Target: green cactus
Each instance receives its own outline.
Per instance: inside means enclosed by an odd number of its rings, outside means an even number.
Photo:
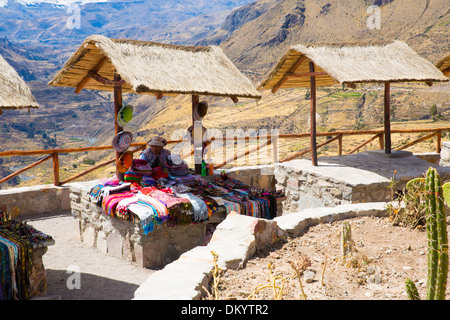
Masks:
[[[445,300],[445,294],[447,281],[448,267],[448,244],[446,223],[446,213],[443,196],[443,190],[441,180],[439,175],[436,171],[435,176],[436,206],[436,214],[438,257],[437,280],[437,284],[435,296],[435,300]]]
[[[447,280],[448,266],[448,247],[446,225],[446,215],[443,197],[443,191],[440,177],[435,168],[429,168],[426,177],[426,184],[427,222],[428,252],[427,265],[428,263],[427,286],[427,300],[441,300],[445,299],[445,293]]]
[[[407,186],[411,187],[415,184],[425,183],[426,219],[426,225],[428,244],[428,250],[427,263],[428,267],[427,278],[427,300],[444,300],[447,282],[448,266],[448,245],[446,225],[446,218],[445,203],[450,204],[450,183],[442,185],[440,176],[435,168],[430,167],[427,171],[425,181],[421,179],[414,179],[408,182]],[[416,288],[413,282],[408,278],[405,283],[408,296],[411,300],[416,300],[420,299]]]
[[[352,248],[351,228],[350,224],[346,221],[345,220],[342,224],[341,235],[341,250],[344,261],[351,256]]]
[[[421,300],[416,286],[415,285],[412,280],[408,279],[407,278],[405,282],[406,288],[406,292],[410,300]]]

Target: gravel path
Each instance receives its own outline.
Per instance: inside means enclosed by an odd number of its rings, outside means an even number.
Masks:
[[[69,214],[59,214],[57,215],[34,217],[25,220],[31,225],[54,238],[55,244],[49,247],[47,252],[43,257],[44,264],[47,274],[47,297],[51,299],[72,300],[131,300],[134,296],[134,292],[139,286],[154,270],[138,267],[114,257],[103,254],[92,248],[85,247],[73,239],[73,228],[74,218]]]

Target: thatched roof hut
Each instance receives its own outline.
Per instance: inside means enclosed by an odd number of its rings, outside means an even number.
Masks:
[[[49,84],[55,86],[66,86],[89,89],[112,91],[114,86],[111,82],[101,83],[89,77],[89,73],[94,71],[99,75],[112,81],[115,73],[119,74],[124,81],[122,85],[122,92],[140,94],[145,93],[154,94],[158,96],[165,95],[192,94],[253,98],[259,99],[261,96],[247,77],[243,75],[224,53],[217,47],[182,46],[145,41],[111,39],[98,35],[93,35],[88,37]]]
[[[39,108],[39,105],[36,101],[29,88],[25,82],[8,62],[0,55],[0,114],[2,109],[10,109],[33,108]]]
[[[364,83],[375,82],[384,83],[385,87],[384,107],[385,149],[386,154],[391,154],[390,121],[390,83],[397,82],[424,82],[431,86],[434,81],[448,81],[447,77],[431,63],[420,56],[406,44],[400,41],[390,41],[386,42],[321,44],[299,45],[294,46],[282,57],[274,68],[261,82],[257,87],[258,90],[270,89],[273,93],[282,88],[311,87],[311,104],[310,117],[311,149],[313,165],[317,165],[316,138],[316,86],[329,86],[337,84],[345,84],[354,88],[356,83]]]
[[[449,77],[450,75],[450,54],[449,52],[446,56],[438,60],[435,64],[436,68],[438,68],[445,76]]]
[[[328,86],[338,84],[347,84],[377,82],[421,82],[448,81],[432,63],[421,57],[405,43],[400,41],[388,41],[390,42],[348,43],[297,45],[291,47],[274,68],[257,87],[260,90],[269,89],[276,91],[281,88],[304,87],[310,87],[309,61],[313,61],[315,65],[316,79],[316,86]]]

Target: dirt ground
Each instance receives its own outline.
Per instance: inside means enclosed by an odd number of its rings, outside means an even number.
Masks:
[[[343,220],[327,224],[323,224],[312,227],[300,237],[280,242],[255,255],[242,270],[228,270],[221,275],[219,286],[219,299],[232,299],[243,300],[248,299],[263,300],[272,299],[295,300],[303,299],[314,300],[408,300],[405,289],[405,280],[409,278],[414,281],[421,299],[425,300],[426,292],[427,262],[427,243],[426,232],[393,225],[387,218],[362,217],[346,220],[350,225],[354,249],[351,257],[343,261],[340,236]],[[303,265],[306,269],[301,278],[303,293],[292,263],[300,270]],[[312,281],[307,275],[314,274]],[[447,293],[446,300],[450,297]]]
[[[133,299],[135,290],[143,283],[154,270],[139,267],[112,256],[100,253],[96,249],[86,247],[74,239],[74,218],[68,213],[55,215],[35,217],[26,221],[40,231],[52,236],[55,241],[54,245],[50,246],[43,259],[47,277],[47,295],[43,297],[34,297],[34,299],[69,300],[128,300]]]

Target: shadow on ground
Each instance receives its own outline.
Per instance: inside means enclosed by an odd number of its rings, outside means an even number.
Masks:
[[[134,293],[137,289],[138,285],[106,278],[91,274],[85,273],[68,272],[65,270],[58,270],[46,269],[47,279],[47,296],[59,296],[61,300],[130,300],[134,298]]]

